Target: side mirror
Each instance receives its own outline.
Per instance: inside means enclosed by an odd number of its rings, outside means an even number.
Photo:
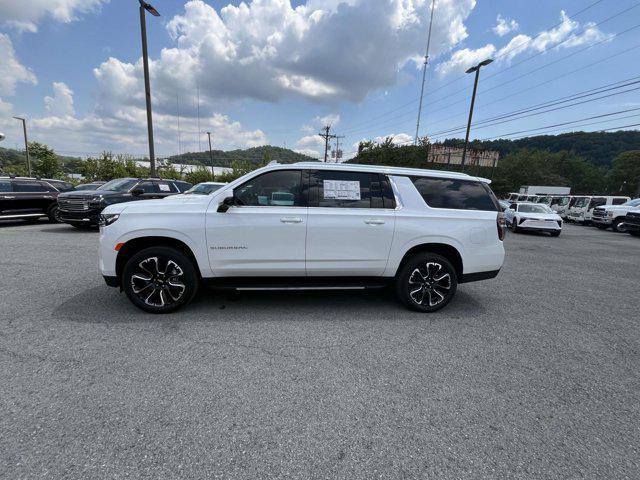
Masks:
[[[229,196],[231,197],[226,197],[219,206],[217,210],[217,212],[222,213],[226,213],[229,209],[231,207],[235,205],[235,201],[233,196]]]
[[[132,192],[131,192],[133,196],[140,196],[144,194],[145,193],[143,189],[141,188],[137,188],[133,189]]]

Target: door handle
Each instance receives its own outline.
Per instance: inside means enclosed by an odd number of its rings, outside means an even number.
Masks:
[[[14,196],[3,196],[4,199],[13,199],[16,197]]]
[[[381,219],[368,219],[364,220],[364,222],[369,225],[384,225],[385,223],[385,221]]]
[[[291,224],[295,224],[302,223],[302,218],[296,217],[283,217],[279,220],[283,223]]]

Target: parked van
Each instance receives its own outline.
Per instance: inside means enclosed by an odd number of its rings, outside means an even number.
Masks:
[[[567,218],[572,221],[584,224],[588,224],[591,223],[594,208],[609,205],[620,205],[630,200],[630,197],[622,196],[585,196],[579,198],[569,209]]]
[[[567,217],[568,209],[574,197],[570,196],[552,196],[549,205],[552,210],[553,210],[564,219],[568,218]]]

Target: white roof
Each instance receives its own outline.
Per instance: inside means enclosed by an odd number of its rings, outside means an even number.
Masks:
[[[474,177],[464,173],[448,171],[428,169],[422,169],[399,167],[395,167],[376,165],[337,163],[309,162],[299,162],[292,164],[280,164],[280,166],[289,168],[293,165],[307,169],[339,170],[348,171],[373,172],[384,173],[390,175],[415,176],[428,176],[444,178],[453,178],[471,180],[479,180],[490,184],[490,180],[479,177]]]

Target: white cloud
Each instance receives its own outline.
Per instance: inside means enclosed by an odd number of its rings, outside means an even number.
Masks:
[[[310,149],[295,149],[294,151],[298,153],[312,157],[317,159],[324,155],[324,153],[322,153],[318,150]]]
[[[17,84],[22,83],[37,84],[36,76],[27,68],[20,63],[15,54],[11,40],[8,35],[0,33],[0,95],[13,95]]]
[[[53,82],[53,89],[54,92],[53,97],[47,95],[44,99],[47,112],[51,115],[61,117],[75,115],[73,103],[73,92],[64,82]]]
[[[167,30],[175,42],[174,48],[165,48],[151,63],[154,94],[159,105],[175,103],[175,92],[180,91],[181,98],[199,86],[202,100],[211,102],[223,99],[255,99],[274,102],[288,96],[302,96],[318,102],[334,102],[338,100],[360,101],[372,91],[396,85],[399,69],[423,50],[430,0],[310,0],[294,8],[288,0],[255,0],[237,5],[229,4],[218,11],[200,0],[192,0],[185,4],[184,13],[175,16],[167,24]],[[451,48],[467,36],[464,21],[475,6],[475,0],[444,0],[438,3],[438,13],[435,17],[432,43],[434,56]],[[129,63],[111,59],[98,67],[96,74],[105,84],[119,85],[118,81],[109,77],[114,75],[127,84],[131,79],[142,75],[140,62]],[[127,95],[124,88],[112,89],[113,97],[120,98]],[[127,101],[141,101],[128,96]]]
[[[405,133],[399,133],[397,134],[392,134],[384,136],[379,136],[373,139],[374,142],[381,143],[385,142],[388,137],[392,138],[392,143],[396,145],[405,145],[409,143],[413,142],[414,137]]]
[[[309,147],[324,147],[325,142],[323,138],[318,135],[308,135],[299,139],[296,143],[297,146],[302,148]]]
[[[505,19],[499,14],[497,17],[497,23],[492,29],[494,33],[501,37],[507,34],[517,30],[519,28],[519,24],[513,19]]]
[[[498,49],[491,43],[477,49],[466,48],[455,51],[448,60],[441,63],[436,67],[436,71],[442,76],[452,73],[462,73],[469,67],[486,58],[494,56],[498,62],[509,63],[517,56],[527,52],[543,52],[553,48],[566,49],[606,39],[613,36],[603,33],[594,23],[587,23],[582,28],[578,22],[568,17],[565,12],[561,10],[560,17],[561,21],[559,25],[549,30],[543,31],[533,37],[523,34],[516,35],[503,47]]]
[[[341,119],[339,114],[330,114],[322,117],[318,116],[315,119],[317,123],[321,126],[327,126],[327,125],[335,127],[340,121],[340,119]]]
[[[67,23],[77,19],[78,15],[97,11],[104,4],[110,0],[5,0],[0,2],[0,22],[19,31],[36,32],[39,24],[43,18],[48,16],[61,23]]]
[[[473,49],[465,48],[457,51],[452,54],[449,60],[441,63],[436,67],[436,71],[442,76],[445,76],[452,72],[463,72],[471,66],[475,65],[484,60],[493,56],[496,51],[494,44],[488,44],[475,50]]]

